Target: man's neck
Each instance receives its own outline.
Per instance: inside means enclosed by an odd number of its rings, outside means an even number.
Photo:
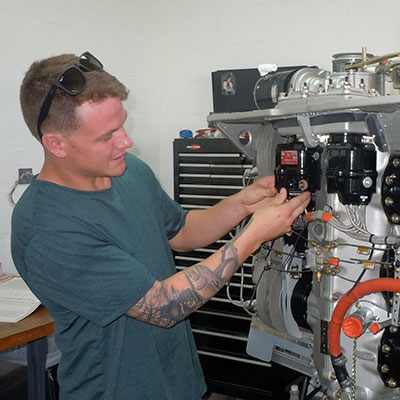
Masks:
[[[107,189],[111,187],[111,177],[86,177],[82,176],[78,177],[72,174],[68,173],[68,171],[62,169],[58,169],[51,167],[45,162],[42,169],[37,178],[37,179],[54,183],[58,185],[78,190],[87,191],[96,191],[103,190]]]

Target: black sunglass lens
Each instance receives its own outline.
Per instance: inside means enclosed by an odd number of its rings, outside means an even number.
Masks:
[[[78,69],[74,67],[71,67],[64,72],[60,77],[58,81],[58,86],[61,86],[64,91],[71,95],[79,94],[84,88],[86,84],[86,80],[82,72]]]
[[[102,71],[103,67],[102,63],[94,56],[89,52],[84,52],[80,57],[79,61],[81,66],[82,66],[88,71]]]

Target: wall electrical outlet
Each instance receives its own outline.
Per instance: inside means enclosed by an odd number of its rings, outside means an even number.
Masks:
[[[30,184],[32,180],[33,176],[33,172],[32,168],[19,168],[18,171],[18,183],[21,184]]]

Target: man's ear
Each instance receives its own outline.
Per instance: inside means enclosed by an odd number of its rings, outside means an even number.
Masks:
[[[66,154],[65,147],[65,137],[58,133],[47,133],[43,135],[42,140],[43,146],[50,152],[55,156],[59,158],[64,158]]]

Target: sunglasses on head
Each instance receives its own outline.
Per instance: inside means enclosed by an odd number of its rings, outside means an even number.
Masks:
[[[61,73],[58,76],[49,91],[41,107],[37,124],[37,130],[40,140],[42,140],[43,134],[41,130],[41,126],[48,116],[52,101],[53,101],[54,95],[57,88],[72,96],[76,96],[82,92],[86,86],[87,81],[84,73],[94,71],[102,71],[103,67],[102,63],[88,51],[81,54],[81,55],[75,63],[67,68]]]

